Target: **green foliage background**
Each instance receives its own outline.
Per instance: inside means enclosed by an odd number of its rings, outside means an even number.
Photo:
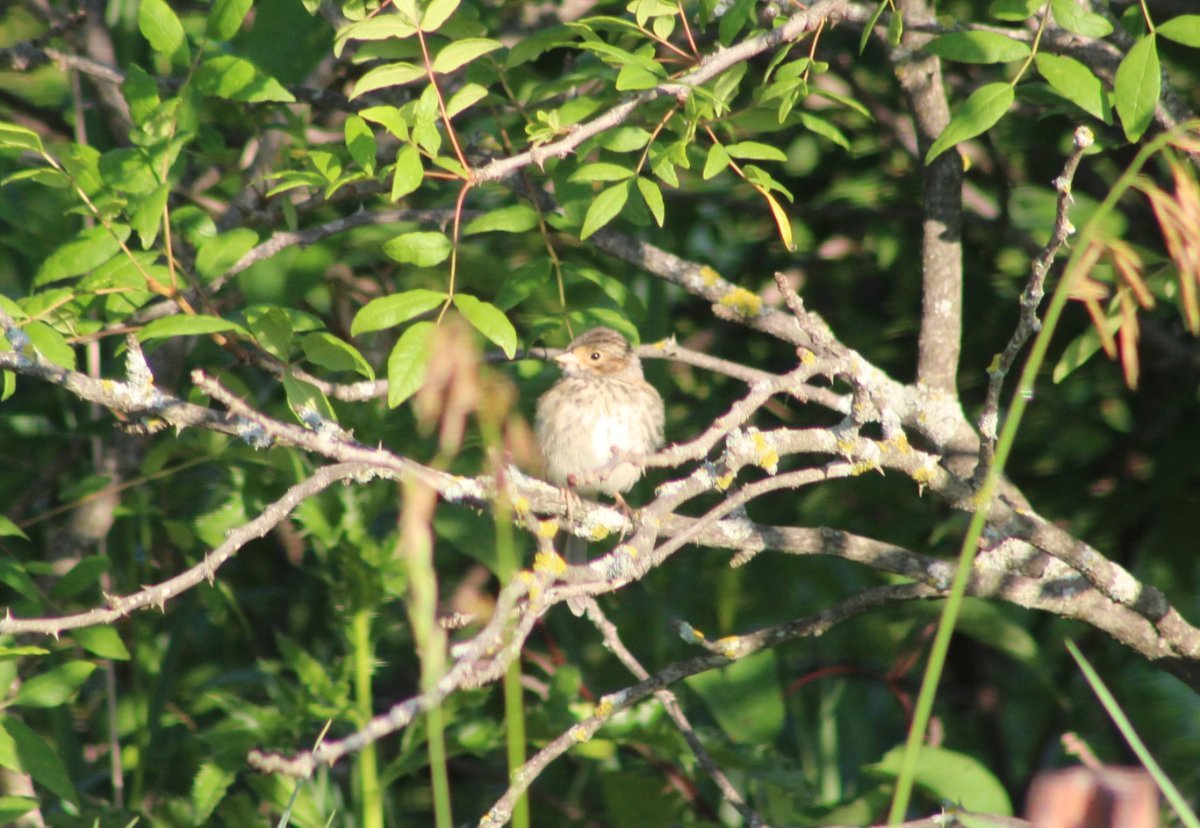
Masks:
[[[648,344],[664,338],[775,374],[795,367],[795,348],[714,316],[710,303],[603,251],[605,234],[648,241],[781,306],[771,274],[784,271],[842,341],[902,383],[913,381],[921,301],[921,158],[889,55],[901,15],[884,6],[878,36],[858,47],[871,8],[850,5],[849,19],[795,44],[736,63],[683,102],[664,95],[573,151],[467,190],[458,244],[452,217],[464,170],[568,137],[574,127],[694,66],[688,37],[707,55],[780,25],[792,6],[686,4],[686,37],[674,2],[597,3],[583,20],[563,25],[558,6],[474,2],[369,7],[283,0],[199,2],[108,0],[86,23],[108,33],[129,122],[97,93],[118,88],[50,61],[0,67],[0,305],[51,362],[123,378],[125,328],[139,332],[163,390],[208,405],[188,376],[201,367],[258,410],[290,422],[334,421],[361,442],[464,475],[488,474],[491,439],[472,426],[460,451],[445,453],[405,400],[420,386],[434,321],[451,288],[482,349],[560,346],[590,324],[609,324]],[[249,544],[207,584],[114,625],[2,641],[0,766],[29,775],[34,789],[0,799],[5,820],[36,805],[51,824],[258,825],[290,808],[292,825],[431,823],[434,817],[425,719],[300,784],[246,768],[251,748],[294,752],[311,747],[325,724],[339,737],[422,687],[406,560],[398,551],[398,485],[383,480],[330,488],[297,508],[290,526]],[[108,413],[49,383],[5,373],[0,404],[0,600],[19,618],[83,611],[187,569],[320,463],[309,453],[200,429],[127,436]],[[956,118],[966,170],[964,325],[959,389],[969,417],[983,404],[988,365],[1010,336],[1032,258],[1051,234],[1058,176],[1080,123],[1098,137],[1076,178],[1071,222],[1081,227],[1156,126],[1145,102],[1158,72],[1084,74],[1024,46],[1040,19],[1158,62],[1183,109],[1200,106],[1199,18],[1155,6],[1055,3],[941,3],[937,24],[1013,33],[937,44],[954,112],[982,87],[1016,80],[1011,109]],[[1157,220],[1147,203],[1126,199],[1105,230],[1138,250],[1156,306],[1141,315],[1139,388],[1100,354],[1087,312],[1072,305],[1054,342],[1057,375],[1040,381],[1007,471],[1041,512],[1163,592],[1186,619],[1199,619],[1200,437],[1195,427],[1200,357]],[[885,812],[936,604],[909,603],[859,616],[821,635],[766,651],[674,687],[708,751],[770,824],[868,824]],[[1060,644],[1068,635],[1081,643],[1170,775],[1195,804],[1200,787],[1200,706],[1194,689],[1089,626],[997,603],[968,601],[938,698],[942,752],[927,751],[919,776],[921,814],[947,799],[984,812],[1017,811],[1036,771],[1066,763],[1058,737],[1077,730],[1105,762],[1132,760]],[[713,639],[808,615],[892,577],[838,559],[765,553],[735,569],[726,550],[690,547],[634,585],[600,600],[628,646],[652,672],[696,653],[671,624],[681,619]],[[740,825],[656,701],[626,711],[539,776],[532,788],[532,824]],[[866,475],[757,499],[748,514],[763,524],[835,527],[951,559],[968,519],[894,473]],[[527,642],[521,665],[530,751],[577,724],[601,696],[634,682],[588,626],[553,608]],[[454,694],[443,708],[454,817],[479,819],[508,785],[504,698],[491,686]],[[439,596],[447,607],[466,593],[486,612],[501,569],[493,516],[441,503],[433,523]],[[743,382],[676,363],[647,360],[648,376],[666,398],[670,441],[697,436],[745,392]],[[515,413],[526,419],[556,372],[538,359],[489,366],[512,383]],[[270,362],[341,384],[388,378],[386,396],[347,402],[265,369]],[[447,130],[408,15],[454,12],[425,34],[445,101],[468,102]],[[781,398],[756,417],[758,427],[834,426],[841,415]],[[47,33],[32,4],[12,4],[0,15],[1,49]],[[271,234],[323,227],[349,222],[234,268]],[[200,288],[195,314],[145,315],[177,288]],[[70,24],[34,45],[79,54],[85,24]],[[655,470],[632,498],[643,503],[671,473]],[[1160,157],[1146,174],[1166,188],[1172,172]],[[1102,264],[1091,277],[1116,289],[1120,274]],[[535,542],[518,531],[518,553],[528,566]],[[360,220],[401,208],[400,220]],[[787,214],[780,226],[763,191]]]

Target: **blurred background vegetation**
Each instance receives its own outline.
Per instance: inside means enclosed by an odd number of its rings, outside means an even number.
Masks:
[[[291,523],[250,544],[208,585],[105,629],[5,640],[0,678],[7,702],[0,764],[29,774],[34,789],[0,801],[8,820],[35,804],[49,824],[256,825],[283,812],[295,783],[246,768],[250,748],[308,749],[329,720],[333,737],[418,691],[419,666],[405,602],[408,574],[397,550],[399,500],[394,482],[331,488],[298,509]],[[459,185],[426,158],[426,179],[398,205],[388,203],[398,140],[373,121],[379,160],[374,168],[347,146],[347,113],[417,100],[421,83],[345,100],[373,61],[409,58],[411,42],[359,41],[335,59],[336,16],[362,17],[362,5],[256,0],[235,30],[212,34],[216,3],[170,2],[187,40],[187,55],[154,47],[135,0],[81,3],[27,0],[0,11],[0,49],[29,43],[121,68],[127,101],[154,99],[178,108],[124,122],[98,92],[114,86],[56,62],[0,63],[0,120],[35,131],[112,220],[125,221],[164,184],[181,284],[210,285],[275,230],[315,227],[362,210],[453,208]],[[913,381],[921,299],[921,164],[884,39],[859,47],[862,16],[822,32],[796,113],[783,119],[756,95],[773,53],[753,58],[714,127],[725,141],[754,140],[779,149],[786,160],[762,164],[783,189],[795,250],[786,248],[764,199],[731,171],[704,179],[705,144],[672,120],[661,134],[686,146],[677,187],[663,180],[665,222],[634,198],[611,227],[700,264],[779,306],[772,273],[782,270],[841,340],[901,382]],[[0,601],[21,617],[87,610],[189,567],[316,464],[296,448],[257,449],[226,435],[190,429],[137,437],[115,431],[112,416],[51,385],[20,376],[0,404],[0,511],[19,531],[0,536]],[[1160,231],[1148,203],[1128,198],[1111,232],[1141,251],[1158,305],[1140,316],[1141,381],[1131,391],[1118,364],[1097,355],[1054,381],[1052,365],[1093,328],[1082,305],[1069,307],[1007,469],[1039,511],[1164,593],[1185,618],[1199,620],[1200,350],[1182,322]],[[865,824],[881,816],[938,604],[911,603],[859,616],[814,639],[790,643],[674,688],[707,747],[754,808],[772,824]],[[1017,810],[1036,771],[1066,763],[1060,735],[1076,730],[1105,762],[1132,758],[1061,646],[1074,637],[1101,671],[1168,774],[1196,801],[1200,796],[1200,703],[1194,690],[1091,627],[995,603],[968,601],[938,697],[936,730],[977,810]],[[457,288],[503,309],[524,346],[560,346],[589,323],[616,324],[648,343],[670,336],[693,349],[777,373],[794,367],[794,348],[713,316],[709,303],[579,241],[579,223],[600,186],[569,179],[586,160],[637,158],[599,147],[623,139],[616,129],[584,156],[524,169],[522,183],[552,193],[559,209],[548,231],[464,235],[457,250]],[[1031,76],[1006,119],[965,146],[965,305],[960,393],[970,418],[982,404],[989,362],[1011,335],[1032,259],[1050,234],[1058,177],[1076,126],[1086,122],[1099,139],[1075,178],[1073,223],[1080,227],[1138,151],[1115,119],[1097,120]],[[807,615],[892,578],[838,559],[765,553],[735,570],[727,550],[689,547],[640,582],[599,601],[650,672],[696,653],[670,623],[682,619],[713,639]],[[46,262],[96,219],[72,188],[20,173],[46,164],[10,145],[0,164],[0,296],[56,331],[80,370],[123,376],[123,337],[99,335],[127,324],[158,297],[104,260],[57,280]],[[543,773],[531,788],[534,825],[740,825],[656,701],[628,711]],[[464,1],[446,37],[498,37],[506,46],[444,80],[485,85],[490,95],[453,121],[472,163],[524,148],[533,110],[596,114],[620,99],[615,67],[569,44],[582,35],[558,27],[566,6]],[[351,336],[351,319],[367,301],[414,288],[446,289],[447,262],[416,268],[383,255],[385,241],[446,223],[370,224],[282,250],[236,274],[202,311],[246,322],[271,307],[288,307],[293,331],[324,330],[353,343],[382,378],[398,329]],[[756,499],[749,516],[765,524],[834,527],[951,559],[968,520],[896,473],[858,477]],[[633,682],[589,626],[555,607],[530,637],[522,657],[529,745],[534,749],[569,728],[603,695]],[[352,757],[300,784],[292,825],[367,825],[360,774],[378,776],[386,825],[432,822],[424,721],[380,742],[374,770]],[[476,821],[506,788],[504,706],[496,686],[456,694],[444,707],[455,818]],[[440,598],[446,608],[486,614],[498,586],[493,517],[442,503],[434,520]],[[281,382],[201,335],[147,341],[159,387],[198,402],[187,373],[201,366],[261,411],[294,422]],[[666,398],[669,441],[697,436],[745,392],[743,383],[681,364],[651,359],[647,376]],[[429,464],[440,455],[408,404],[333,401],[337,421],[359,440]],[[792,8],[736,2],[732,11],[683,3],[702,52],[749,37]],[[1167,82],[1193,111],[1200,105],[1200,65],[1190,47],[1160,39]],[[524,419],[557,373],[539,359],[488,366],[511,381]],[[958,103],[983,82],[1011,77],[1019,64],[946,64],[948,95]],[[781,398],[758,414],[758,427],[833,425],[840,415]],[[940,23],[1003,25],[988,2],[939,3]],[[222,55],[252,64],[257,85],[231,90],[203,74]],[[468,193],[471,216],[522,202],[511,189],[492,184]],[[449,467],[471,476],[488,471],[483,437],[472,431]],[[158,226],[129,240],[163,274],[165,236]],[[1127,37],[1139,35],[1140,5],[1098,3]],[[594,24],[604,40],[634,51],[648,42],[639,32]],[[671,102],[645,105],[623,129],[654,130]],[[639,4],[596,2],[586,13],[635,20]],[[542,35],[551,47],[514,66],[512,47]],[[329,101],[288,104],[279,90],[328,90]],[[937,810],[941,768],[930,774],[918,812]],[[629,498],[641,504],[669,474],[655,471]],[[365,378],[308,362],[306,370],[343,383]],[[689,57],[650,48],[674,72]],[[1153,163],[1146,173],[1166,185],[1168,168]],[[561,266],[562,306],[547,247]],[[1163,20],[1181,10],[1148,4]],[[535,544],[516,534],[526,562]],[[338,183],[330,164],[359,179]],[[686,46],[678,24],[667,39]]]

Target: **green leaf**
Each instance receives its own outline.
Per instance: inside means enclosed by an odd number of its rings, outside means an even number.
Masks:
[[[751,160],[786,161],[786,154],[777,148],[769,145],[758,142],[745,141],[732,144],[725,145],[725,150],[731,157],[744,160]]]
[[[30,129],[13,124],[0,122],[0,148],[11,148],[22,149],[40,153],[44,152],[41,140],[37,133]]]
[[[210,762],[202,764],[193,781],[191,793],[192,815],[192,825],[208,824],[215,809],[224,798],[228,789],[236,779],[236,774],[229,770],[224,769]]]
[[[285,363],[289,360],[293,335],[293,329],[290,318],[280,307],[247,309],[246,323],[256,342],[268,353]]]
[[[806,111],[799,112],[800,123],[808,130],[826,139],[848,151],[850,150],[850,143],[848,139],[837,126],[823,118]]]
[[[51,651],[41,647],[30,645],[24,646],[16,646],[12,647],[0,646],[0,659],[8,660],[33,656],[40,656],[49,654]]]
[[[510,69],[536,59],[545,52],[551,49],[572,44],[575,39],[570,30],[566,26],[559,25],[546,28],[521,38],[517,43],[510,48],[506,56],[505,67]]]
[[[984,85],[971,94],[959,110],[955,112],[947,126],[931,146],[926,158],[927,165],[948,149],[965,140],[975,137],[993,126],[1007,112],[1014,100],[1014,89],[1009,83],[997,82]]]
[[[1109,106],[1102,82],[1087,66],[1073,58],[1040,52],[1036,56],[1035,60],[1038,71],[1053,90],[1083,110],[1106,123],[1110,121]]]
[[[603,191],[593,200],[585,215],[580,235],[581,240],[586,239],[611,221],[618,215],[628,199],[630,184],[626,182],[621,182]]]
[[[501,48],[503,44],[499,41],[488,38],[466,38],[459,40],[453,41],[442,49],[432,61],[432,70],[437,73],[447,73],[451,72],[483,55]]]
[[[1062,27],[1071,32],[1085,37],[1100,38],[1105,37],[1112,32],[1112,26],[1103,16],[1087,11],[1078,5],[1077,0],[1051,0],[1051,8],[1055,21]]]
[[[146,124],[161,104],[157,84],[144,69],[132,63],[126,70],[125,78],[121,85],[121,91],[129,107],[131,116],[134,122],[139,125]]]
[[[452,246],[450,240],[442,233],[427,231],[420,231],[400,235],[383,244],[383,252],[397,262],[411,264],[421,267],[433,266],[443,261],[449,256]]]
[[[859,47],[859,54],[862,55],[877,23],[879,19],[888,5],[889,0],[881,0],[868,19],[860,36]]]
[[[351,100],[369,92],[385,88],[407,84],[427,76],[423,67],[407,62],[402,61],[374,68],[366,73],[356,82],[354,90],[350,96]]]
[[[102,225],[83,229],[75,237],[52,252],[42,263],[34,277],[33,286],[37,287],[50,283],[77,276],[100,266],[118,253],[131,232],[131,227],[121,224],[113,224],[111,232]]]
[[[409,127],[399,107],[384,105],[366,107],[358,112],[361,117],[370,122],[378,124],[384,127],[394,136],[402,141],[408,141],[409,135]]]
[[[956,32],[936,37],[925,46],[926,50],[944,59],[958,62],[984,64],[1001,63],[1025,59],[1030,53],[1030,48],[1025,44],[1003,34],[983,31]]]
[[[72,698],[95,669],[96,665],[91,662],[79,660],[68,662],[27,680],[20,688],[10,703],[15,706],[38,708],[50,708],[60,706]]]
[[[24,329],[36,351],[53,364],[71,370],[75,368],[75,354],[74,349],[62,334],[44,322],[38,321],[26,323]]]
[[[171,56],[181,49],[187,50],[184,30],[178,18],[165,0],[142,0],[138,12],[138,28],[154,50],[164,55]]]
[[[102,658],[118,661],[127,661],[132,657],[114,628],[110,626],[94,627],[82,628],[72,631],[72,636],[79,645],[93,655]]]
[[[472,235],[487,232],[501,232],[520,233],[528,231],[537,226],[537,212],[527,205],[521,204],[516,204],[492,210],[470,221],[462,230],[463,235]]]
[[[334,55],[339,58],[346,43],[351,40],[375,41],[408,38],[417,32],[415,21],[411,21],[401,14],[384,13],[355,22],[337,33],[334,44]]]
[[[430,338],[435,328],[433,322],[423,321],[414,324],[403,333],[390,353],[388,361],[388,405],[393,408],[400,405],[419,389],[424,380],[430,355]]]
[[[255,103],[260,102],[295,102],[295,97],[276,80],[258,69],[246,59],[232,55],[217,55],[205,58],[196,72],[195,79],[196,88],[203,94],[231,101]]]
[[[467,83],[452,95],[446,104],[446,117],[452,118],[480,101],[487,96],[488,92],[485,86],[474,83]]]
[[[1138,141],[1152,122],[1161,90],[1161,69],[1157,52],[1155,35],[1151,34],[1138,40],[1122,60],[1116,71],[1114,83],[1115,107],[1119,115],[1126,138],[1132,143]]]
[[[99,172],[108,186],[123,193],[139,195],[149,192],[159,184],[158,176],[153,168],[148,154],[143,150],[135,148],[122,148],[106,152],[100,157],[98,165]]]
[[[665,78],[665,74],[652,71],[638,64],[629,63],[621,66],[614,87],[619,91],[637,91],[655,88]]]
[[[322,331],[308,334],[303,337],[300,344],[307,361],[331,371],[353,371],[369,379],[374,379],[374,372],[371,366],[356,348],[328,332]]]
[[[235,331],[242,335],[249,336],[248,331],[235,323],[211,315],[190,315],[178,314],[173,316],[165,317],[150,322],[138,332],[138,340],[143,341],[181,336],[195,336],[230,331]]]
[[[473,327],[504,351],[505,355],[510,359],[514,357],[517,344],[517,334],[514,327],[503,312],[491,304],[466,294],[455,294],[453,301],[455,306]]]
[[[1019,22],[1029,19],[1043,4],[1043,0],[994,0],[989,9],[989,15],[997,19],[1010,22]]]
[[[170,184],[162,184],[155,188],[149,193],[135,202],[136,206],[130,218],[131,228],[138,234],[143,250],[149,250],[154,244],[164,216],[170,189]]]
[[[599,138],[600,146],[610,151],[620,153],[630,152],[642,149],[651,139],[651,133],[643,128],[634,126],[620,126],[605,133]]]
[[[10,716],[0,716],[0,765],[16,772],[27,774],[38,784],[43,786],[59,797],[74,802],[78,802],[78,795],[71,781],[70,776],[58,752],[47,744],[42,737],[18,719]]]
[[[640,176],[635,180],[644,201],[651,212],[658,226],[662,228],[665,218],[665,206],[663,196],[660,188],[653,180]]]
[[[209,37],[213,39],[226,41],[232,38],[240,28],[242,23],[252,4],[253,0],[214,0],[207,18],[206,30]]]
[[[15,825],[20,824],[19,818],[40,806],[37,798],[13,795],[2,795],[0,799],[0,824]]]
[[[373,131],[363,118],[355,114],[349,114],[346,119],[343,126],[346,146],[351,156],[357,164],[370,174],[374,175],[376,150],[376,143]]]
[[[15,523],[10,519],[0,514],[0,537],[19,537],[27,541],[30,540],[26,533]]]
[[[460,0],[432,0],[422,16],[420,22],[420,27],[423,32],[433,32],[440,28],[458,8]]]
[[[65,574],[55,583],[50,593],[53,598],[60,600],[76,596],[84,590],[98,583],[100,579],[110,568],[110,559],[105,556],[96,555],[82,558]],[[111,482],[105,477],[98,477],[102,488]],[[71,500],[76,499],[78,495],[64,499]]]
[[[921,788],[936,802],[950,802],[972,812],[1008,817],[1012,815],[1012,805],[1003,786],[987,767],[972,756],[943,748],[923,746],[918,753],[915,784]],[[878,764],[865,766],[867,771],[887,779],[896,779],[900,768],[905,747],[899,746],[887,752]]]
[[[728,738],[735,743],[745,745],[769,744],[779,735],[785,722],[786,712],[778,670],[777,658],[773,650],[765,650],[746,657],[721,668],[686,678],[684,683],[701,697],[709,711]]]
[[[413,144],[404,144],[397,154],[390,200],[395,201],[417,190],[420,186],[423,180],[424,173],[419,150]]]
[[[596,181],[601,182],[620,181],[630,178],[635,174],[633,169],[613,163],[601,162],[583,164],[569,176],[568,181],[573,182],[587,182]]]
[[[703,180],[709,180],[723,171],[730,165],[731,161],[728,153],[722,145],[713,143],[709,149],[707,154],[705,164],[702,173]]]
[[[196,271],[206,282],[224,274],[241,260],[241,258],[258,244],[259,238],[254,231],[244,227],[234,229],[220,235],[209,238],[202,242],[197,253]]]
[[[893,11],[889,20],[887,32],[887,39],[889,44],[893,47],[898,46],[902,37],[904,27],[902,14],[898,9]]]
[[[41,607],[44,594],[25,570],[25,567],[14,561],[0,558],[0,582],[7,586],[37,607]]]
[[[314,412],[327,421],[336,422],[336,415],[328,399],[322,391],[312,384],[297,378],[289,371],[283,374],[283,382],[286,398],[290,409],[301,422],[309,424],[308,414]]]
[[[551,262],[546,258],[537,258],[525,263],[506,277],[497,294],[494,303],[501,311],[507,311],[533,294],[536,290],[549,282],[551,275]]]
[[[1194,48],[1200,48],[1200,15],[1191,14],[1178,16],[1158,25],[1156,32],[1163,37],[1186,46]]]
[[[351,325],[351,335],[356,336],[369,332],[390,328],[401,324],[442,304],[448,296],[443,292],[424,289],[416,289],[371,300],[355,316]]]

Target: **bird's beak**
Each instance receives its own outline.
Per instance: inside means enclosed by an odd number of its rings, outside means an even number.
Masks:
[[[561,366],[579,365],[579,357],[572,351],[567,351],[555,357],[554,360]]]

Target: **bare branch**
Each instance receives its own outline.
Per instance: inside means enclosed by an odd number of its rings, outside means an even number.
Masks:
[[[154,607],[164,609],[167,601],[204,582],[213,583],[218,569],[248,542],[264,536],[287,517],[297,505],[338,481],[370,477],[372,471],[362,464],[346,463],[320,468],[305,480],[289,488],[284,495],[266,507],[259,516],[228,533],[225,542],[208,553],[201,562],[172,578],[128,596],[106,596],[108,606],[72,615],[49,618],[14,618],[9,611],[0,622],[0,634],[40,633],[58,636],[62,631],[111,623],[139,609]]]

